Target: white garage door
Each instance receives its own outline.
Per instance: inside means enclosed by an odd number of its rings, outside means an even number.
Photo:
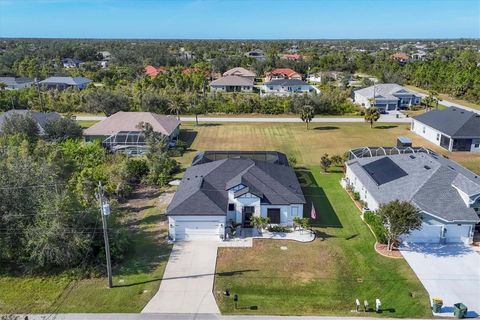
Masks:
[[[417,243],[439,243],[441,235],[441,226],[437,225],[428,225],[424,224],[420,230],[416,230],[402,240],[406,242]]]
[[[445,239],[446,243],[460,243],[465,241],[468,237],[470,230],[470,226],[468,225],[446,225]]]
[[[219,240],[219,221],[177,221],[175,225],[175,236],[176,240]]]

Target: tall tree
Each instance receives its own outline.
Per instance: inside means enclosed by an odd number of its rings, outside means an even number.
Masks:
[[[302,120],[302,121],[306,123],[306,127],[308,131],[309,128],[309,124],[315,116],[314,109],[313,107],[308,105],[304,105],[300,110],[300,117]]]
[[[373,123],[377,121],[380,117],[380,113],[376,107],[372,106],[370,108],[366,109],[364,118],[366,122],[368,122],[370,123],[370,127],[373,128]]]

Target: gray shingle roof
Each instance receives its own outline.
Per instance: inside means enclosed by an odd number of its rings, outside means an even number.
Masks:
[[[242,67],[236,67],[231,69],[230,69],[223,73],[223,76],[228,76],[230,75],[248,77],[255,77],[256,75],[255,73]]]
[[[211,82],[211,86],[253,86],[254,82],[252,78],[248,78],[240,76],[230,75],[228,75]]]
[[[226,215],[228,208],[228,189],[239,184],[244,184],[252,193],[263,196],[261,202],[277,205],[285,205],[306,203],[294,170],[288,166],[242,158],[230,158],[196,165],[187,169],[174,197],[167,210],[167,215]]]
[[[405,94],[415,94],[409,91],[402,86],[394,83],[388,84],[376,84],[376,85],[357,90],[354,92],[368,98],[372,98],[375,91],[375,98],[378,99],[382,99],[382,98],[390,100],[395,100],[399,99],[394,95]]]
[[[80,85],[92,82],[90,79],[83,77],[61,77],[53,76],[55,77],[50,77],[46,79],[39,82],[39,84],[62,84],[74,86]]]
[[[479,114],[459,108],[451,107],[444,110],[440,110],[436,109],[426,113],[414,117],[415,120],[444,133],[452,137],[480,137],[480,114]]]
[[[22,84],[29,83],[33,83],[34,81],[33,79],[24,77],[0,77],[0,82],[1,82],[10,87]]]
[[[267,86],[290,86],[305,85],[309,85],[305,81],[297,79],[274,79],[264,84]]]
[[[61,117],[58,113],[54,112],[36,112],[28,110],[22,110],[10,110],[1,115],[0,116],[0,131],[6,118],[7,118],[15,114],[25,115],[29,113],[32,117],[37,123],[40,128],[41,131],[45,130],[44,129],[45,123],[51,120],[55,120],[61,118]]]
[[[480,187],[480,178],[476,174],[448,159],[431,154],[420,153],[413,155],[402,154],[386,156],[408,174],[383,184],[378,185],[363,167],[380,159],[386,158],[385,156],[375,157],[359,158],[348,161],[347,164],[375,200],[382,204],[397,200],[409,201],[415,205],[421,210],[448,221],[480,221],[474,209],[467,206],[453,185],[455,181],[460,189],[467,185],[466,193],[470,192],[473,184]],[[464,184],[459,184],[460,179]],[[464,179],[469,180],[467,184]]]

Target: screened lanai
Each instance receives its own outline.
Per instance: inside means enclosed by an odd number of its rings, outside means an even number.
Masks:
[[[103,140],[102,145],[108,150],[113,153],[125,153],[129,155],[144,155],[147,150],[147,146],[144,133],[141,131],[121,131],[117,133],[110,136]]]

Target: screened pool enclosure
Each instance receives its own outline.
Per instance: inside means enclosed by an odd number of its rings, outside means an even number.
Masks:
[[[147,144],[145,140],[145,134],[141,131],[121,131],[117,133],[110,136],[103,140],[102,145],[108,150],[113,153],[124,153],[128,155],[144,155],[147,151]]]

